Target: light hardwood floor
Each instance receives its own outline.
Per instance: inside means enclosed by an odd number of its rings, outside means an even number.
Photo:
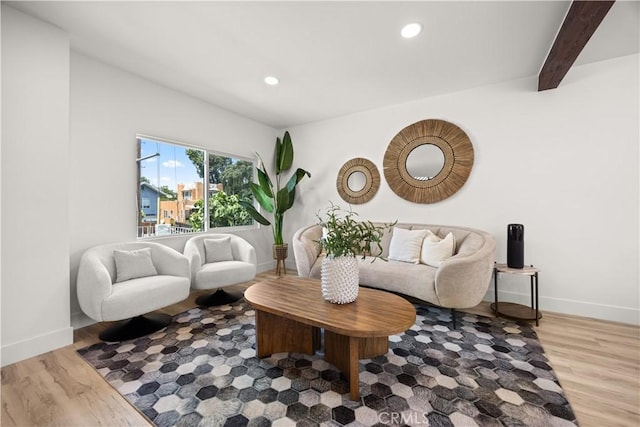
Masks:
[[[623,426],[636,427],[640,425],[640,328],[630,325],[552,313],[543,311],[543,318],[536,330],[547,355],[582,427]],[[1,398],[2,406],[0,426],[149,426],[148,421],[77,355],[76,350],[96,342],[98,333],[105,325],[97,324],[75,331],[74,344],[6,367],[1,370]],[[188,300],[162,311],[173,315],[195,306],[194,299],[202,293],[193,293]],[[488,303],[483,303],[469,312],[492,316]],[[275,277],[272,271],[258,275],[257,280]],[[248,285],[237,285],[242,288]]]

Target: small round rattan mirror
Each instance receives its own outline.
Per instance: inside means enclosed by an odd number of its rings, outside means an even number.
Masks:
[[[339,171],[337,178],[336,184],[339,195],[347,202],[351,204],[361,204],[371,200],[378,190],[380,185],[380,175],[376,167],[370,160],[362,158],[355,158],[346,162]]]
[[[409,201],[417,203],[434,203],[450,197],[464,185],[470,173],[474,160],[474,151],[470,140],[466,133],[456,125],[443,120],[430,119],[417,122],[402,129],[391,141],[384,155],[383,166],[384,175],[391,189],[399,196]],[[436,147],[431,148],[441,150],[444,158],[444,163],[435,170],[439,171],[433,176],[415,176],[416,172],[410,173],[407,167],[407,160],[411,156],[414,163],[415,157],[421,155],[421,147],[430,144]]]

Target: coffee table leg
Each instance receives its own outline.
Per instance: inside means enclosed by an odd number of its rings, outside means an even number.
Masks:
[[[286,352],[295,352],[313,355],[317,347],[318,328],[278,316],[262,311],[256,310],[256,349],[257,357],[262,358],[275,353]]]
[[[342,372],[349,384],[350,390],[350,398],[355,401],[359,399],[359,369],[358,367],[359,343],[357,338],[341,335],[325,330],[325,336],[324,359],[335,366]]]
[[[350,398],[355,401],[359,400],[359,359],[371,358],[387,353],[388,349],[388,337],[379,337],[367,338],[349,337],[325,330],[325,354],[324,359],[338,368],[343,374],[349,383],[350,391]]]

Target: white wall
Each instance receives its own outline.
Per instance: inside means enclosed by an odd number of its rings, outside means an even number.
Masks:
[[[72,324],[76,327],[86,324],[88,320],[81,312],[77,303],[75,281],[79,260],[84,250],[96,244],[136,240],[136,133],[161,137],[223,152],[254,158],[259,151],[267,163],[272,161],[274,141],[279,132],[272,128],[155,84],[72,51],[71,56],[71,87],[70,192],[69,199]],[[255,246],[260,270],[270,269],[275,265],[271,256],[272,235],[268,226],[235,232]],[[188,236],[155,239],[182,252]]]
[[[475,163],[468,181],[460,191],[448,199],[432,205],[411,203],[395,196],[383,178],[379,192],[370,202],[354,207],[362,218],[385,221],[395,220],[471,226],[488,231],[498,239],[497,260],[506,262],[506,230],[508,222],[525,224],[525,262],[540,267],[540,309],[639,324],[638,220],[639,190],[639,79],[638,54],[594,64],[573,68],[557,90],[537,92],[535,77],[417,101],[305,125],[289,129],[297,147],[296,161],[314,176],[299,187],[300,202],[294,206],[287,229],[289,236],[297,228],[315,221],[315,212],[328,206],[329,201],[346,203],[337,194],[335,180],[340,167],[352,157],[364,157],[374,161],[383,177],[382,163],[386,147],[395,134],[407,125],[428,118],[444,119],[459,125],[470,137],[475,149]],[[501,298],[524,302],[528,300],[528,280],[501,276]],[[486,299],[493,300],[491,290]]]
[[[2,219],[2,250],[2,366],[72,343],[73,337],[69,316],[69,211],[68,206],[69,186],[69,40],[65,33],[6,6],[2,5]]]

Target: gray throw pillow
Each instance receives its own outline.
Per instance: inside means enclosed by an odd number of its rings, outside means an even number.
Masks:
[[[233,258],[231,244],[231,237],[225,237],[223,238],[218,238],[204,239],[205,255],[206,264],[207,263],[226,261],[233,261]]]
[[[152,261],[151,252],[151,248],[145,248],[130,251],[124,250],[114,250],[113,254],[116,266],[116,283],[132,279],[157,275],[157,271]]]

